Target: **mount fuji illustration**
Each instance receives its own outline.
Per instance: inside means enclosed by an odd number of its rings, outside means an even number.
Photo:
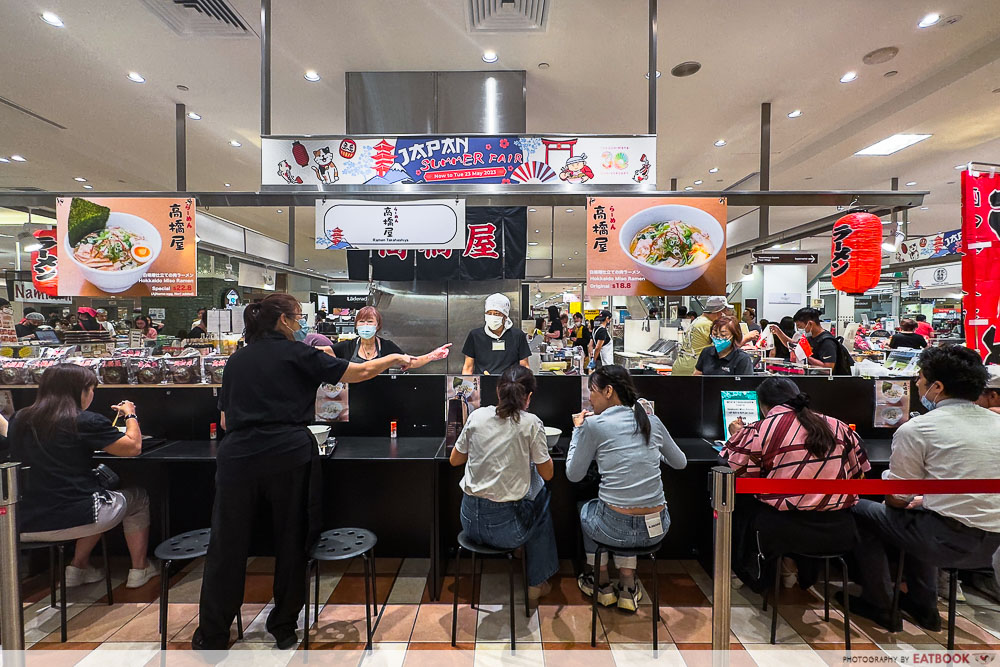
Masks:
[[[363,184],[368,185],[388,185],[400,183],[414,183],[413,179],[408,175],[401,165],[397,164],[393,164],[389,171],[383,176],[374,176]]]

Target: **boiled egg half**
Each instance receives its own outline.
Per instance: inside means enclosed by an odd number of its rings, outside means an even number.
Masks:
[[[149,261],[153,255],[153,250],[148,246],[139,244],[132,247],[131,252],[132,257],[138,264],[143,264]]]

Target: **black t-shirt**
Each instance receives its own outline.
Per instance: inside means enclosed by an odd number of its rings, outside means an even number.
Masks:
[[[463,347],[463,354],[474,359],[474,374],[480,374],[487,372],[492,375],[499,375],[508,368],[531,356],[526,336],[520,329],[512,327],[506,330],[498,340],[487,334],[484,328],[480,327],[470,331]]]
[[[702,350],[696,363],[696,369],[704,375],[721,375],[744,376],[753,374],[753,360],[747,353],[739,349],[735,349],[724,357],[720,357],[714,346],[710,346]]]
[[[19,528],[23,533],[65,529],[97,522],[95,494],[104,494],[93,473],[93,454],[95,450],[102,450],[123,437],[106,416],[84,410],[77,416],[75,433],[68,429],[60,429],[39,443],[31,429],[16,414],[10,424],[8,435],[11,447],[11,458],[31,468],[27,475],[27,482],[22,491],[23,497],[18,506],[20,522]]]
[[[927,347],[927,341],[923,336],[914,332],[897,332],[890,338],[889,347],[893,349],[900,348],[909,348],[918,349]]]
[[[310,462],[315,442],[306,427],[315,420],[316,391],[321,383],[338,383],[349,366],[348,361],[333,357],[323,351],[296,341],[292,341],[275,332],[268,332],[232,355],[225,367],[218,406],[226,415],[226,434],[220,444],[217,459],[217,483],[230,483],[251,480],[267,474],[283,472]]]
[[[595,345],[598,343],[603,341],[606,345],[611,343],[611,337],[606,326],[597,326],[595,329],[592,337]]]
[[[593,336],[588,327],[581,324],[576,326],[571,330],[569,335],[575,339],[575,345],[580,346],[586,349],[593,338]]]
[[[548,330],[549,333],[560,333],[560,339],[565,338],[564,328],[561,321],[557,321],[550,323]]]
[[[340,341],[331,348],[338,358],[350,361],[357,354],[361,339]],[[400,347],[390,340],[377,338],[376,343],[377,355],[373,358],[379,358],[395,354],[405,354]]]
[[[826,330],[814,337],[810,337],[809,342],[813,351],[811,357],[824,363],[836,363],[839,349],[839,344],[834,336]]]
[[[38,328],[22,324],[19,323],[15,325],[15,333],[18,338],[22,338],[28,336],[34,335]]]

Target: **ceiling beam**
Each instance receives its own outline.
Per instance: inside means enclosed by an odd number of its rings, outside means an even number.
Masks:
[[[868,212],[880,217],[890,214],[898,208],[894,206],[861,207],[858,206],[813,220],[777,233],[771,234],[762,239],[755,239],[731,246],[727,250],[727,259],[751,253],[777,244],[795,241],[819,235],[831,231],[836,221],[845,215],[854,212]]]

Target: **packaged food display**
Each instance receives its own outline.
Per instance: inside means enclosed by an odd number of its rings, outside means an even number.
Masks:
[[[165,371],[165,382],[173,384],[196,384],[202,382],[202,371],[201,364],[203,359],[199,356],[191,357],[169,358],[163,360]]]
[[[131,348],[124,348],[116,349],[114,353],[116,356],[128,358],[149,358],[152,354],[153,348],[139,347],[135,347]]]
[[[164,379],[162,359],[152,358],[130,358],[129,363],[130,373],[133,383],[140,384],[159,384],[163,383]]]
[[[100,360],[99,367],[99,378],[102,384],[129,384],[129,374],[125,359],[119,358],[106,358]]]
[[[100,367],[101,359],[96,358],[76,357],[71,357],[63,361],[63,363],[70,363],[78,365],[88,369],[100,380],[99,367]]]
[[[4,359],[0,368],[0,382],[4,385],[20,385],[27,384],[27,377],[28,373],[27,364],[27,360],[18,358]]]
[[[42,376],[47,369],[61,363],[60,359],[54,358],[40,359],[32,359],[27,362],[28,369],[27,380],[26,384],[33,384],[37,385],[40,381]]]
[[[228,356],[209,356],[204,358],[204,371],[208,382],[212,384],[221,384],[222,382],[225,365],[228,360]]]

